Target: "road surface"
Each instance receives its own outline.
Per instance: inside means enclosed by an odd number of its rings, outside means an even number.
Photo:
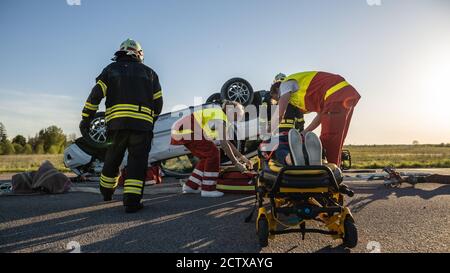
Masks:
[[[230,195],[217,199],[207,199],[196,196],[180,194],[181,188],[175,179],[166,179],[163,185],[145,188],[145,209],[137,214],[125,214],[120,201],[120,195],[115,196],[115,201],[104,203],[96,192],[96,183],[75,184],[75,192],[59,195],[15,196],[0,196],[0,252],[68,252],[67,248],[72,245],[79,246],[81,252],[159,252],[208,253],[212,252],[239,253],[250,253],[333,252],[368,252],[372,250],[383,252],[450,252],[450,185],[431,184],[419,184],[414,188],[406,184],[397,189],[386,189],[380,181],[367,181],[347,176],[346,183],[356,191],[355,196],[346,200],[354,214],[359,233],[359,244],[355,249],[349,250],[341,247],[340,242],[323,235],[307,235],[304,242],[298,234],[280,235],[270,242],[269,247],[261,249],[258,245],[254,223],[248,224],[243,221],[253,204],[253,196]],[[420,172],[434,172],[450,174],[450,170],[420,170]],[[5,182],[11,175],[1,175],[0,181]]]

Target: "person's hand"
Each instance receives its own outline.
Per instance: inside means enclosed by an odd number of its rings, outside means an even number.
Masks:
[[[247,172],[245,171],[249,171],[248,170],[245,165],[239,162],[240,163],[236,163],[235,167],[242,173]]]
[[[241,157],[241,162],[245,164],[248,169],[251,170],[253,169],[253,162],[252,162],[244,156]]]

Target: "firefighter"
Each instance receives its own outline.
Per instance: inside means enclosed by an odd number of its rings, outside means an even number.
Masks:
[[[127,213],[133,213],[143,208],[141,201],[143,193],[145,176],[148,165],[148,160],[153,134],[153,125],[161,111],[163,106],[162,91],[157,74],[150,68],[143,64],[144,53],[140,44],[136,41],[128,39],[120,45],[119,50],[114,54],[113,63],[107,66],[97,78],[94,86],[85,104],[82,114],[82,120],[80,124],[80,130],[87,131],[102,99],[106,97],[106,115],[107,141],[110,145],[107,150],[104,165],[100,179],[100,190],[104,201],[110,201],[117,186],[117,180],[120,166],[126,150],[128,150],[127,171],[127,177],[124,184],[123,204]]]
[[[342,148],[348,131],[354,108],[360,99],[359,93],[342,76],[324,72],[315,72],[304,72],[291,75],[287,77],[281,82],[275,83],[272,88],[279,91],[280,95],[279,108],[279,116],[273,116],[272,121],[272,128],[275,128],[283,119],[289,107],[293,107],[300,110],[304,114],[312,112],[316,112],[317,116],[303,132],[303,134],[314,130],[321,124],[322,129],[320,138],[327,155],[328,162],[337,164],[340,167]]]
[[[221,107],[201,109],[175,122],[172,128],[172,134],[171,145],[183,145],[190,150],[193,155],[200,159],[191,175],[183,187],[183,194],[200,193],[202,197],[220,197],[224,194],[216,190],[216,186],[220,167],[220,151],[214,142],[219,140],[221,149],[222,148],[227,156],[240,172],[244,172],[248,169],[252,169],[254,164],[242,155],[230,141],[228,141],[230,134],[233,120],[240,121],[244,115],[244,111],[243,106],[235,102],[226,101]]]

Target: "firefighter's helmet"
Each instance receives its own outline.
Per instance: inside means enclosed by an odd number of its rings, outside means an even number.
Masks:
[[[127,39],[126,41],[122,42],[118,51],[119,52],[125,52],[126,54],[127,55],[132,56],[136,58],[141,61],[145,60],[144,59],[144,53],[140,43],[132,39]]]
[[[273,84],[274,83],[281,82],[285,80],[287,76],[285,74],[281,73],[280,73],[275,76]]]

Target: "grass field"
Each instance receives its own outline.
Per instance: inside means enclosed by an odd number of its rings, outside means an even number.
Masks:
[[[377,145],[375,146],[348,146],[344,148],[351,150],[353,164],[353,168],[364,169],[371,169],[382,168],[388,166],[393,166],[397,168],[450,168],[450,146],[426,145]],[[63,155],[13,155],[11,156],[0,156],[0,173],[9,172],[16,172],[36,170],[44,160],[50,160],[60,171],[68,171],[63,164]],[[174,159],[167,162],[167,166],[173,169],[182,169],[193,168],[186,157],[182,159]]]
[[[70,171],[66,169],[63,163],[63,155],[2,155],[0,158],[0,173],[9,172],[14,172],[33,171],[37,170],[43,161],[48,160],[58,169],[61,171]]]
[[[382,168],[388,166],[393,166],[397,168],[450,168],[450,146],[428,145],[378,145],[376,146],[347,146],[346,149],[350,150],[352,156],[353,168],[367,168],[371,169]]]

